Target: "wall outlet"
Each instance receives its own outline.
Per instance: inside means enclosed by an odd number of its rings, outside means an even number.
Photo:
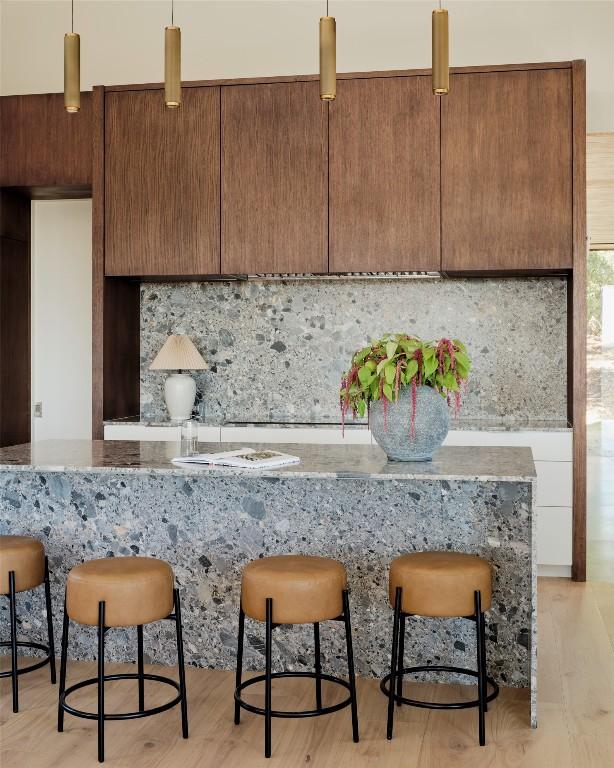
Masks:
[[[36,402],[34,405],[34,417],[37,418],[42,418],[43,414],[43,411],[42,402]]]

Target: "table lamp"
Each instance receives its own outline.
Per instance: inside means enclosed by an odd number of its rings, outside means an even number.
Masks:
[[[196,391],[196,385],[193,377],[182,371],[191,370],[203,370],[209,367],[188,336],[176,334],[169,337],[150,365],[150,370],[166,370],[179,371],[169,375],[165,382],[165,400],[171,421],[180,422],[190,418],[194,406]]]

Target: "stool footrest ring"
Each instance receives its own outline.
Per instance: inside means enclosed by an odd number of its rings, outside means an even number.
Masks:
[[[150,674],[144,674],[142,679],[165,684],[174,688],[180,694],[170,701],[159,706],[141,711],[115,714],[105,712],[104,721],[130,720],[159,714],[172,708],[181,702],[180,684],[173,679],[158,675]],[[67,697],[74,692],[85,687],[98,684],[98,678],[90,678],[68,687],[60,698],[59,705],[63,711],[76,717],[87,719],[98,720],[98,713],[81,710],[75,708],[66,703]],[[104,683],[119,680],[140,680],[139,675],[135,673],[104,675]]]
[[[17,669],[17,674],[19,675],[34,671],[43,667],[51,662],[50,650],[48,646],[37,642],[21,641],[16,641],[16,647],[28,648],[42,651],[47,654],[45,658],[39,660],[34,663],[24,667]],[[9,669],[4,671],[0,672],[0,679],[12,676],[12,670]],[[11,641],[0,641],[0,647],[11,647]]]
[[[284,718],[300,718],[313,717],[333,713],[351,705],[351,694],[347,698],[338,703],[311,710],[292,711],[274,710],[270,712],[271,717]],[[351,692],[350,683],[338,677],[324,673],[317,675],[312,672],[299,672],[285,671],[270,674],[272,680],[283,678],[306,678],[330,682],[338,685]],[[234,696],[235,701],[244,709],[255,714],[265,715],[265,709],[245,702],[241,697],[241,692],[249,686],[265,681],[266,675],[258,675],[243,682],[235,689]]]
[[[391,677],[395,680],[406,675],[422,672],[450,672],[478,678],[478,671],[450,666],[434,665],[424,665],[422,666],[409,667],[394,671],[394,675],[388,674],[380,681],[380,690],[389,698],[390,692],[389,684]],[[468,701],[443,703],[437,702],[428,702],[406,698],[395,693],[393,697],[395,701],[419,708],[436,709],[462,709],[479,707],[479,699]],[[491,677],[487,676],[486,680],[492,691],[485,699],[489,703],[499,696],[499,686]]]

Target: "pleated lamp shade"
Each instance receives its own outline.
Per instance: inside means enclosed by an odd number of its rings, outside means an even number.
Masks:
[[[207,369],[208,365],[196,348],[188,336],[177,334],[169,337],[153,361],[150,366],[150,370],[198,370]]]

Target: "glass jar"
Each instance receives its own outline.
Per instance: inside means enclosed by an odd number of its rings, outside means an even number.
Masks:
[[[190,419],[183,422],[181,428],[181,456],[194,456],[198,451],[198,430],[199,422],[193,419]]]

